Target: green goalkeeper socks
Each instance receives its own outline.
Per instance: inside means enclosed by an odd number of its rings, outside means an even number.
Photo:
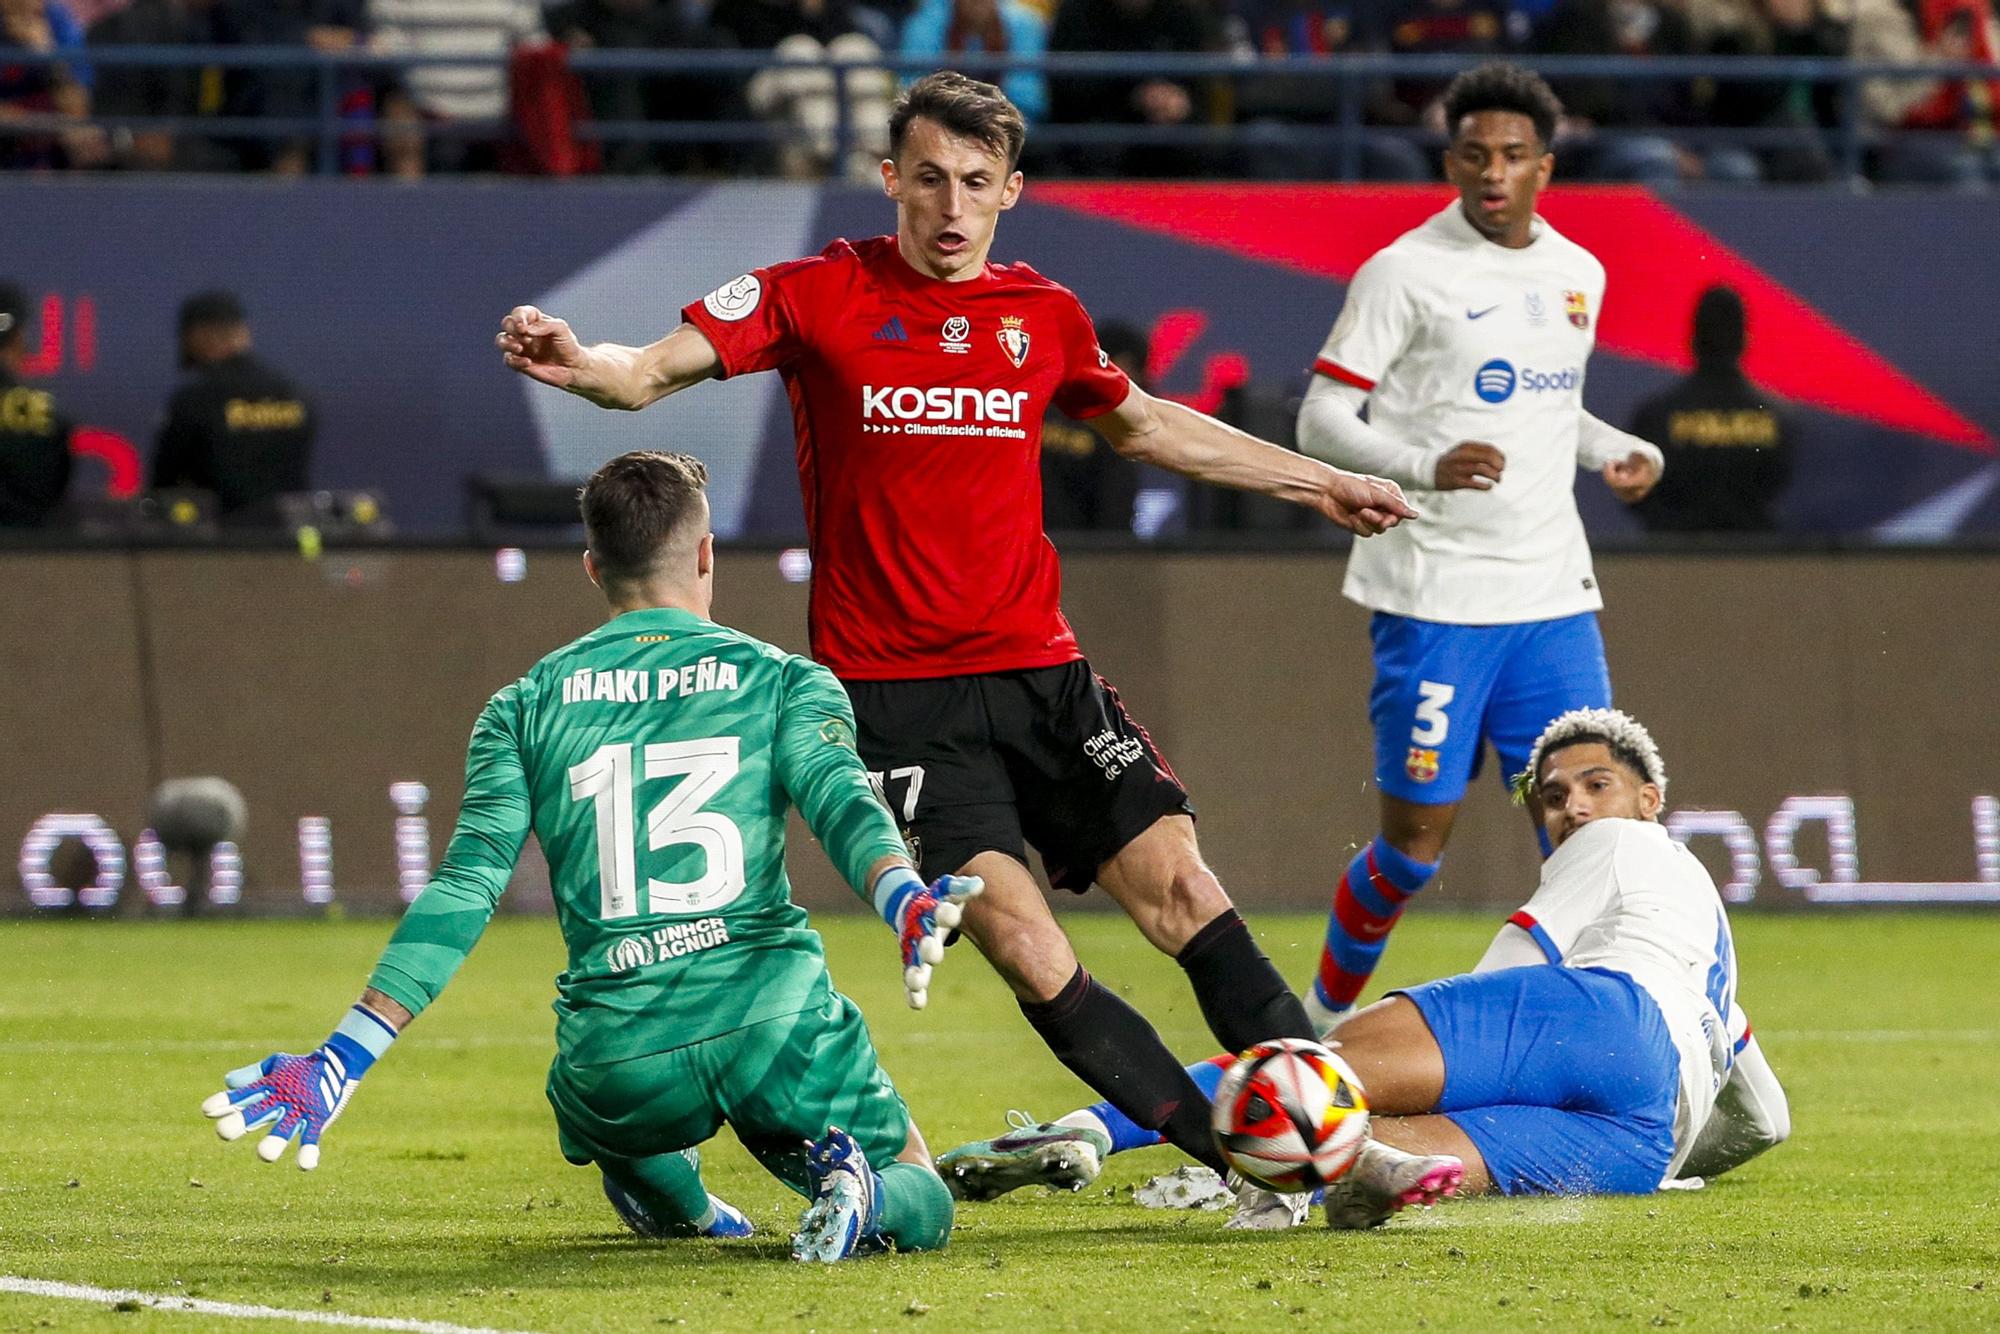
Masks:
[[[878,1172],[881,1183],[879,1234],[893,1242],[900,1251],[939,1249],[948,1241],[954,1214],[954,1203],[941,1177],[930,1168],[913,1163],[893,1162]]]
[[[615,1160],[605,1171],[664,1228],[699,1231],[714,1222],[714,1212],[699,1170],[697,1151],[688,1150],[636,1160]]]

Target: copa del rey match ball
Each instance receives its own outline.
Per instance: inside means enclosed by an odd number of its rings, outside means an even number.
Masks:
[[[1362,1084],[1343,1060],[1323,1044],[1301,1039],[1274,1039],[1245,1050],[1225,1074],[1213,1103],[1213,1129],[1221,1154],[1238,1173],[1260,1185],[1281,1192],[1306,1191],[1334,1182],[1350,1169],[1367,1135],[1368,1111]]]

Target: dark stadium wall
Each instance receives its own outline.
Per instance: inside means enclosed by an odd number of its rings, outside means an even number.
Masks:
[[[892,226],[889,207],[875,191],[782,184],[433,183],[418,191],[353,182],[15,180],[0,181],[0,214],[36,222],[10,231],[6,275],[46,298],[54,319],[30,366],[74,415],[144,451],[174,377],[173,310],[196,287],[227,285],[245,297],[263,353],[317,394],[324,422],[315,480],[322,486],[381,490],[405,533],[441,533],[460,526],[467,473],[576,477],[621,448],[670,440],[696,447],[712,464],[718,523],[728,535],[783,539],[801,528],[786,408],[775,376],[701,389],[636,416],[600,412],[506,374],[490,346],[498,318],[515,302],[535,302],[572,318],[588,337],[643,342],[671,326],[681,305],[744,270]],[[1610,286],[1585,400],[1614,424],[1676,374],[1694,297],[1706,282],[1726,279],[1744,289],[1751,313],[1751,368],[1802,407],[1801,468],[1782,518],[1792,532],[1990,534],[2000,530],[2000,379],[1991,375],[1990,313],[1964,293],[1993,289],[2000,274],[2000,215],[1976,199],[1939,194],[1693,193],[1664,198],[1633,188],[1582,188],[1551,193],[1547,214],[1606,260]],[[1237,375],[1297,389],[1361,258],[1446,200],[1428,187],[1032,185],[1004,225],[996,258],[1026,260],[1077,289],[1100,321],[1123,320],[1153,331],[1163,388],[1200,403]],[[1629,531],[1631,519],[1592,478],[1579,486],[1588,521],[1598,535]]]
[[[37,818],[53,811],[101,815],[129,849],[140,834],[146,793],[162,777],[216,773],[248,797],[245,907],[266,913],[302,910],[296,821],[329,818],[337,901],[361,910],[396,906],[395,782],[428,786],[431,861],[442,855],[459,799],[465,738],[486,696],[600,616],[572,552],[533,551],[521,581],[500,582],[490,553],[401,550],[301,558],[273,553],[13,554],[0,563],[0,618],[18,630],[4,638],[0,741],[11,771],[0,791],[0,842],[14,850]],[[2000,897],[2000,829],[1989,835],[1982,884],[1973,801],[2000,793],[2000,713],[1986,703],[1992,662],[2000,658],[1999,557],[1912,553],[1742,557],[1609,555],[1598,562],[1609,605],[1603,621],[1620,702],[1654,727],[1670,765],[1672,809],[1737,811],[1749,834],[1755,905],[1795,906],[1842,890],[1804,881],[1835,878],[1825,834],[1808,822],[1786,885],[1765,827],[1787,798],[1845,794],[1855,813],[1852,879],[1876,897],[1913,893],[1967,901]],[[1085,646],[1194,790],[1207,854],[1246,906],[1320,907],[1351,848],[1373,834],[1365,613],[1340,599],[1337,555],[1183,555],[1078,553],[1067,559],[1066,603]],[[1532,889],[1537,865],[1525,818],[1506,803],[1490,758],[1465,807],[1435,900],[1508,905]],[[805,589],[782,576],[774,552],[725,551],[718,574],[719,614],[752,633],[801,648]],[[854,906],[803,835],[791,857],[800,899],[817,908]],[[546,873],[531,850],[509,904],[546,906]],[[1733,874],[1722,841],[1694,843],[1721,880]],[[0,911],[28,910],[9,875]],[[141,907],[128,876],[125,911]]]

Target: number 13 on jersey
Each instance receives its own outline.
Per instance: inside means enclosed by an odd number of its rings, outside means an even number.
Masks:
[[[727,816],[701,809],[739,770],[740,738],[726,737],[646,744],[641,755],[645,781],[686,777],[653,806],[646,815],[648,851],[656,853],[687,844],[705,853],[705,870],[693,880],[645,879],[647,903],[639,903],[632,743],[608,743],[568,771],[571,800],[593,802],[601,894],[601,919],[609,921],[643,914],[709,912],[733,902],[745,890],[745,858],[741,831]]]

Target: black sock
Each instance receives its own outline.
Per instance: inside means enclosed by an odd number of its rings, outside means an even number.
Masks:
[[[1160,1132],[1170,1143],[1219,1172],[1227,1171],[1213,1142],[1209,1101],[1143,1016],[1096,981],[1080,966],[1056,998],[1046,1002],[1020,1002],[1020,1009],[1060,1061],[1102,1097],[1139,1125]]]
[[[1266,1039],[1292,1037],[1318,1040],[1302,1004],[1257,944],[1246,923],[1232,907],[1201,928],[1175,958],[1190,978],[1200,1007],[1213,1033],[1227,1050],[1236,1054]]]

